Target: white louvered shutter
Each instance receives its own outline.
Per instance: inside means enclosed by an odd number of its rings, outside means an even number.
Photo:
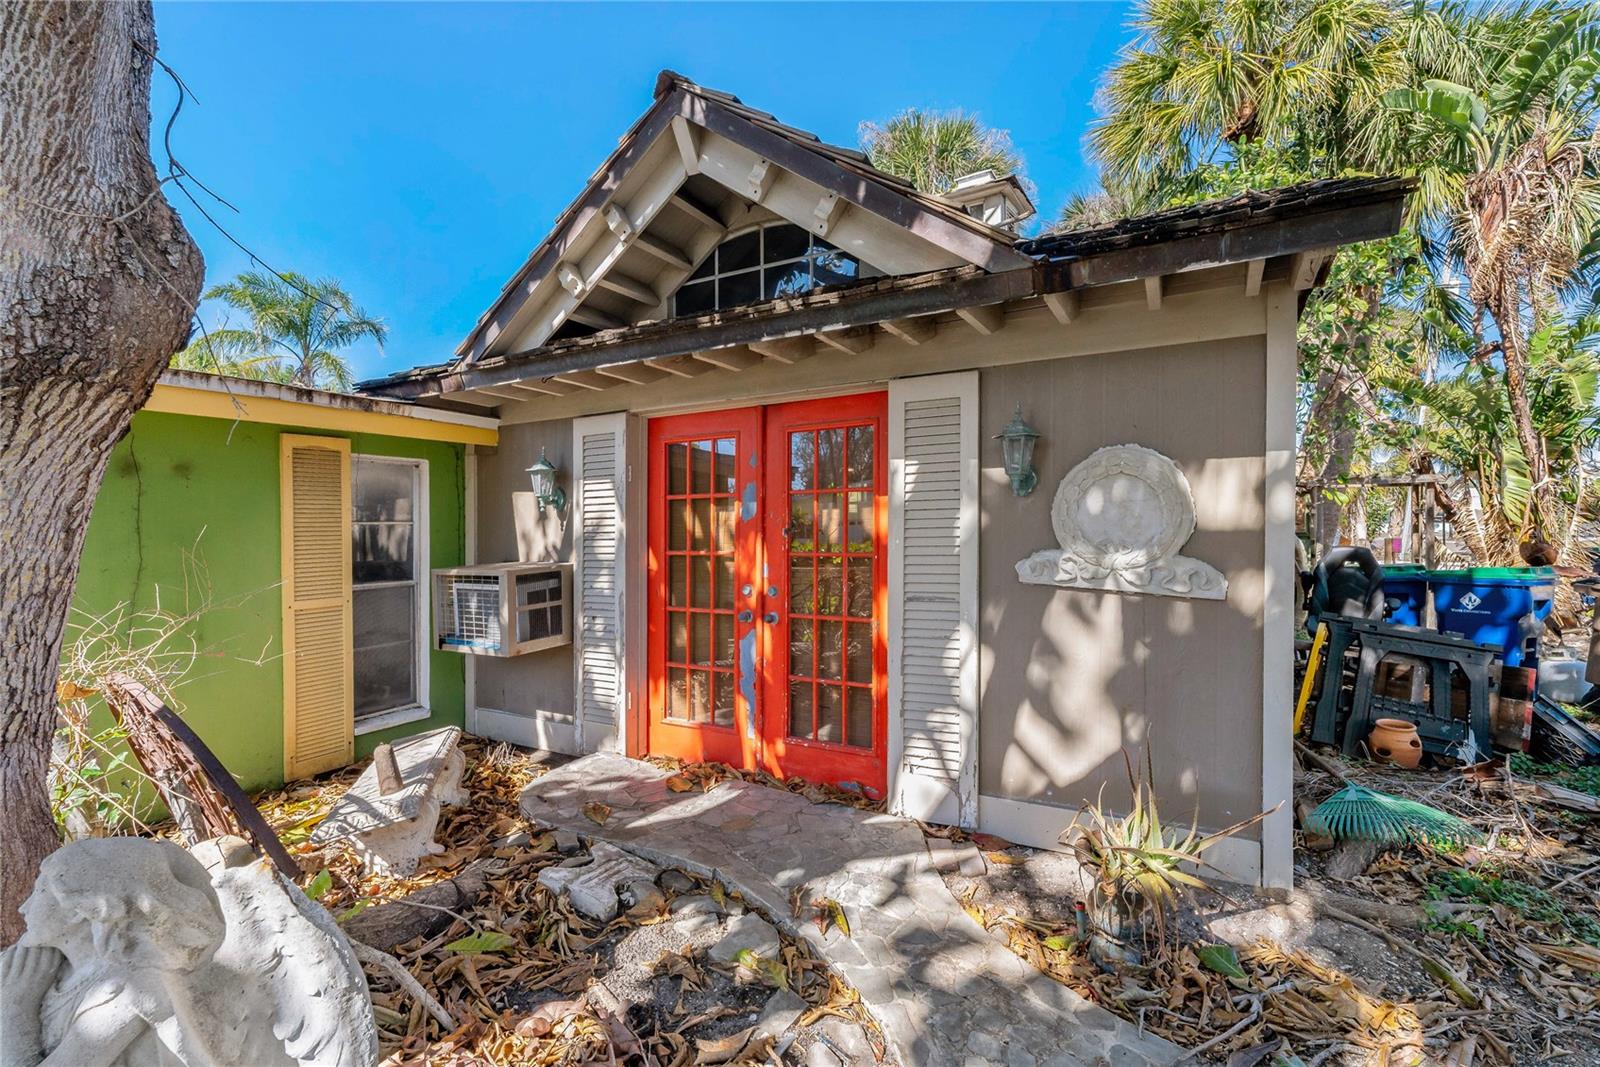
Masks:
[[[573,508],[576,609],[574,639],[576,720],[581,751],[621,751],[625,716],[624,660],[623,639],[625,567],[624,544],[624,505],[626,485],[625,432],[626,416],[620,413],[574,419],[575,495]]]
[[[932,822],[973,826],[977,816],[976,752],[978,701],[978,375],[976,371],[892,381],[889,392],[891,498],[889,556],[891,795],[899,813]]]

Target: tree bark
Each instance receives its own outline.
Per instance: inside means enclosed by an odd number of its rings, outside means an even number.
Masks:
[[[1531,485],[1529,521],[1519,533],[1522,538],[1543,538],[1551,515],[1550,501],[1554,495],[1544,443],[1534,424],[1528,392],[1526,349],[1520,314],[1517,307],[1518,294],[1514,286],[1510,294],[1501,298],[1491,310],[1500,331],[1508,399],[1513,428],[1526,462]]]
[[[29,892],[40,862],[60,843],[48,799],[47,768],[57,717],[55,690],[59,654],[91,510],[108,458],[171,356],[186,341],[203,274],[203,259],[161,191],[149,154],[150,92],[155,42],[152,6],[144,1],[100,4],[8,3],[0,7],[0,547],[0,812],[0,946],[14,942],[23,928],[16,908]]]

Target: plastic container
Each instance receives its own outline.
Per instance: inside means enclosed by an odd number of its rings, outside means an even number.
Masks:
[[[1559,658],[1551,657],[1542,659],[1539,663],[1537,685],[1540,694],[1559,703],[1572,704],[1580,703],[1590,684],[1585,677],[1587,662],[1573,658]]]
[[[1400,625],[1423,626],[1428,594],[1428,571],[1420,564],[1390,564],[1384,566],[1383,579],[1384,596],[1389,609],[1386,621]]]
[[[1462,635],[1472,641],[1501,648],[1505,667],[1532,666],[1537,660],[1537,637],[1543,622],[1553,608],[1555,577],[1552,567],[1538,568],[1483,568],[1427,572],[1427,582],[1432,588],[1438,631]]]

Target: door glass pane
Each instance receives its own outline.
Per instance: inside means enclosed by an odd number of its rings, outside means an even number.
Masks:
[[[813,496],[808,494],[797,494],[791,497],[789,542],[790,550],[803,552],[814,551],[815,532],[813,518]]]
[[[669,671],[668,702],[668,716],[675,719],[687,720],[689,716],[688,685],[688,672],[680,668]]]
[[[713,722],[721,726],[734,726],[734,675],[730,672],[720,672],[715,675],[715,697],[713,709]]]
[[[792,490],[802,491],[812,489],[815,481],[815,434],[807,432],[790,434],[790,486]]]
[[[673,607],[684,607],[688,605],[687,566],[687,556],[668,556],[668,579],[667,604]]]
[[[847,712],[846,743],[857,747],[870,748],[872,744],[872,697],[870,688],[853,686],[847,690]]]
[[[790,714],[788,736],[808,739],[813,736],[813,685],[809,680],[790,684]]]
[[[817,507],[817,527],[816,536],[819,549],[838,548],[842,545],[843,517],[842,511],[844,502],[842,495],[837,493],[820,493],[816,495]]]
[[[687,645],[688,615],[682,612],[669,612],[667,621],[668,637],[668,661],[682,663],[687,661]]]
[[[713,506],[715,533],[715,550],[719,552],[733,552],[735,548],[735,540],[737,505],[736,500],[731,497],[713,499]]]
[[[835,685],[818,685],[817,723],[816,740],[838,743],[843,741],[843,689]]]
[[[817,677],[827,680],[838,680],[842,677],[843,625],[837,621],[827,620],[819,620],[818,636]]]
[[[691,663],[709,666],[710,660],[710,616],[705,613],[694,613],[691,619]]]
[[[791,558],[789,565],[789,578],[790,610],[792,614],[811,614],[814,610],[815,583],[812,558],[801,556]]]
[[[715,603],[717,608],[728,611],[732,610],[734,606],[735,576],[735,558],[731,556],[716,557],[715,566],[716,574]]]
[[[872,679],[872,668],[873,654],[871,634],[872,630],[871,624],[858,624],[847,626],[845,653],[846,675],[851,682],[871,683]]]
[[[817,580],[816,613],[827,615],[843,615],[843,585],[842,576],[843,562],[840,556],[824,556],[817,559]]]
[[[717,493],[734,494],[736,485],[735,440],[730,438],[716,440],[715,473],[713,489]]]
[[[734,628],[734,620],[732,614],[717,614],[715,618],[715,637],[713,653],[714,662],[718,667],[731,668],[734,664],[735,649]]]
[[[697,723],[711,722],[710,693],[710,673],[703,671],[689,671],[690,704],[690,719]]]
[[[793,619],[790,624],[790,675],[808,678],[814,674],[813,624],[810,619]]]
[[[874,460],[874,428],[870,426],[849,427],[848,434],[848,482],[851,487],[868,487],[872,485],[875,467]]]
[[[847,535],[848,539],[847,546],[851,552],[869,552],[873,549],[874,533],[874,501],[873,494],[865,492],[849,493]]]
[[[689,548],[696,551],[710,551],[712,530],[711,519],[711,501],[707,499],[691,499],[691,531]]]
[[[873,578],[874,560],[868,557],[851,557],[848,561],[847,581],[848,587],[848,597],[847,614],[855,618],[871,618],[873,609]]]
[[[695,441],[690,447],[690,491],[698,494],[711,492],[712,448],[712,441]]]
[[[710,606],[711,600],[710,578],[711,572],[711,558],[706,556],[691,556],[690,560],[691,580],[691,603],[693,607],[705,608]]]
[[[682,499],[669,501],[667,518],[668,546],[669,550],[684,550],[687,542],[686,532],[688,527],[688,502]]]
[[[672,495],[680,495],[687,492],[688,445],[683,442],[668,445],[667,452],[668,482],[668,493]]]
[[[844,475],[844,431],[841,427],[817,431],[818,471],[818,488],[826,489],[842,487]]]

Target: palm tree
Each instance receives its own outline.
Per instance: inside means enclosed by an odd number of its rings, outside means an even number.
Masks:
[[[171,366],[241,376],[309,387],[348,390],[353,382],[350,367],[338,351],[366,337],[381,346],[387,335],[386,323],[360,309],[336,279],[313,281],[291,271],[280,274],[250,271],[240,274],[234,281],[214,286],[204,294],[207,299],[217,299],[246,316],[249,328],[225,327],[205,332],[172,359]]]
[[[1449,250],[1467,280],[1467,293],[1475,309],[1492,317],[1498,337],[1481,354],[1498,352],[1503,363],[1510,418],[1531,484],[1528,533],[1538,535],[1559,518],[1552,511],[1555,495],[1548,443],[1536,424],[1529,380],[1531,341],[1561,314],[1560,290],[1574,283],[1594,279],[1592,251],[1600,225],[1600,104],[1595,81],[1600,71],[1600,26],[1594,9],[1574,9],[1544,24],[1541,31],[1497,64],[1483,93],[1440,78],[1388,93],[1389,107],[1414,117],[1425,143],[1446,161],[1458,192],[1448,217]]]
[[[919,191],[936,194],[947,192],[958,178],[982,170],[991,170],[997,178],[1022,172],[1023,161],[1012,145],[1007,131],[986,127],[977,117],[958,110],[946,112],[908,109],[883,124],[861,123],[859,140],[873,167],[909,181]]]
[[[1089,134],[1090,150],[1114,178],[1145,190],[1181,191],[1199,167],[1233,159],[1238,146],[1252,142],[1296,145],[1306,158],[1318,161],[1324,177],[1355,171],[1414,172],[1427,164],[1402,155],[1396,132],[1402,125],[1382,100],[1385,93],[1423,78],[1442,78],[1472,85],[1487,56],[1496,54],[1513,28],[1542,9],[1532,5],[1496,10],[1454,2],[1428,3],[1417,0],[1145,0],[1133,25],[1140,33],[1111,70],[1099,96],[1104,117]],[[1417,208],[1437,206],[1432,185],[1425,180]]]

